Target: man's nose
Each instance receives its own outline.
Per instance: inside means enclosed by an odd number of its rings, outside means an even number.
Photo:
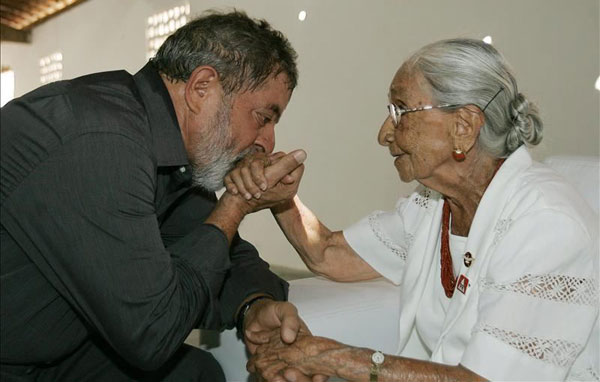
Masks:
[[[392,120],[390,116],[388,116],[383,123],[379,131],[378,138],[378,143],[383,146],[388,146],[394,139],[394,135],[395,127]]]
[[[273,152],[275,144],[275,132],[274,130],[275,124],[268,124],[263,127],[260,132],[258,136],[255,144],[256,144],[264,148],[266,154],[270,154]]]

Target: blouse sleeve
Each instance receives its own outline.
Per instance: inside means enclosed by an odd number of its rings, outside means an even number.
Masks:
[[[385,212],[377,210],[343,231],[345,239],[355,252],[381,275],[397,285],[401,284],[409,246],[410,246],[411,236],[405,232],[405,225],[402,212],[410,199],[401,198],[397,205],[396,209]]]
[[[480,295],[477,320],[472,335],[461,360],[462,365],[490,380],[564,380],[571,367],[586,345],[597,317],[598,307],[598,290],[594,256],[598,256],[597,237],[580,222],[561,212],[545,209],[504,223],[503,233],[494,248],[486,277],[480,280]]]

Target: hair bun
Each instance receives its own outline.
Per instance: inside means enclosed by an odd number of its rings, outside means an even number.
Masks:
[[[530,102],[522,93],[518,93],[514,99],[510,102],[509,109],[509,114],[511,118],[510,124],[513,126],[507,137],[507,147],[511,153],[524,143],[528,145],[536,145],[542,140],[542,132],[543,126],[536,106]]]

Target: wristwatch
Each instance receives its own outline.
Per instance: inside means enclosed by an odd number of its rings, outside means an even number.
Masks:
[[[378,377],[380,370],[380,368],[383,363],[385,359],[384,355],[381,351],[376,351],[372,354],[371,359],[370,377],[369,381],[372,382],[376,382],[378,381]]]
[[[244,337],[244,321],[246,314],[250,308],[252,304],[253,304],[259,300],[264,299],[274,299],[270,296],[266,295],[260,295],[251,299],[245,303],[240,309],[237,315],[236,320],[236,325],[238,338],[243,339]]]

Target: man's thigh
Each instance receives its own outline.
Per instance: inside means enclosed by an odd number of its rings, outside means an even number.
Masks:
[[[129,382],[133,381],[140,382],[225,382],[225,376],[220,366],[211,354],[200,349],[184,344],[166,364],[154,371],[142,371],[128,365],[119,357],[110,350],[91,342],[86,344],[73,355],[59,365],[39,370],[37,381],[46,382],[85,382],[89,381],[100,382]]]

